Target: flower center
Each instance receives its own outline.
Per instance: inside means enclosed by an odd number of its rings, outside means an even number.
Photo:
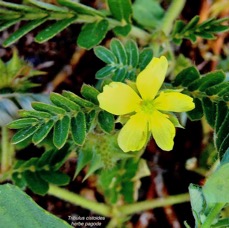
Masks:
[[[152,114],[155,109],[153,102],[153,100],[143,100],[140,104],[140,110],[147,114]]]

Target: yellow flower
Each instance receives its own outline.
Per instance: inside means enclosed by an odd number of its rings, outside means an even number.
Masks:
[[[167,59],[163,56],[159,58],[153,58],[147,66],[137,77],[135,90],[127,84],[119,82],[113,82],[108,85],[104,86],[103,92],[98,95],[99,104],[101,108],[115,115],[124,115],[129,114],[130,118],[121,130],[118,136],[118,143],[120,147],[124,152],[141,150],[145,146],[149,138],[150,132],[151,132],[155,141],[160,148],[167,151],[171,150],[173,148],[175,132],[175,127],[171,117],[172,116],[170,112],[183,112],[191,110],[194,108],[193,98],[176,91],[164,91],[158,92],[164,81],[168,65]]]

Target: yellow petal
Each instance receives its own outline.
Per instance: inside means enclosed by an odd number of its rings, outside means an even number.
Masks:
[[[192,98],[190,96],[177,92],[161,92],[159,96],[153,101],[154,107],[158,110],[176,112],[182,112],[189,111],[193,109],[194,109],[195,105]]]
[[[141,100],[141,99],[131,87],[123,83],[119,82],[113,82],[108,85],[104,86],[103,92],[99,94],[97,98],[98,98],[100,107],[101,108],[113,114],[118,115],[123,115],[134,111],[138,106]]]
[[[172,150],[174,143],[173,138],[174,140],[175,132],[175,128],[171,121],[168,119],[166,115],[159,112],[160,111],[155,110],[151,116],[150,121],[150,129],[152,133],[154,139],[157,145],[163,150],[168,151]]]
[[[147,142],[148,134],[148,120],[145,114],[137,113],[131,117],[121,130],[118,136],[118,144],[120,147],[124,152],[135,151],[142,149]]]
[[[153,58],[149,64],[147,66],[137,77],[137,82],[136,80],[137,87],[143,99],[148,99],[150,100],[154,98],[159,90],[165,78],[166,72],[168,67],[168,63],[166,58],[163,56],[159,58]]]

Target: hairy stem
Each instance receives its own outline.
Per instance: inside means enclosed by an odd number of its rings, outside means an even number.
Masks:
[[[211,210],[209,214],[208,214],[206,219],[202,225],[201,228],[207,228],[211,227],[212,224],[217,215],[219,214],[223,207],[224,207],[225,203],[216,203],[212,209]]]
[[[163,20],[161,29],[163,30],[166,35],[169,35],[170,31],[171,32],[175,18],[176,20],[177,18],[181,12],[185,4],[186,0],[173,0],[170,6],[165,15]]]
[[[76,205],[82,206],[84,208],[94,211],[94,212],[107,217],[118,218],[135,213],[145,210],[153,209],[154,208],[163,207],[169,205],[177,204],[187,202],[189,201],[189,195],[188,193],[172,196],[162,199],[149,200],[135,203],[121,206],[116,206],[112,208],[112,207],[105,204],[96,202],[86,199],[85,198],[67,190],[53,185],[50,185],[50,187],[48,193],[49,194]]]
[[[0,129],[2,129],[2,133],[1,135],[2,139],[1,140],[1,173],[3,173],[7,171],[10,167],[12,163],[12,159],[13,147],[9,142],[9,129],[8,131],[7,127],[4,126]]]
[[[155,208],[162,207],[170,205],[178,204],[191,201],[190,200],[189,193],[183,193],[185,194],[181,194],[167,197],[168,198],[162,198],[144,201],[143,202],[139,202],[127,205],[124,205],[119,207],[119,211],[121,214],[125,214],[127,215],[139,212],[145,210],[153,209]]]
[[[54,185],[50,185],[48,193],[49,194],[71,203],[75,205],[82,206],[82,207],[93,211],[99,214],[104,216],[109,217],[111,216],[111,208],[105,204],[96,202],[86,199],[83,197],[67,190],[56,186]]]

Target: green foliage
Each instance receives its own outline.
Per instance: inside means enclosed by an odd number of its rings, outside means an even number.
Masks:
[[[200,75],[197,69],[193,67],[189,67],[178,74],[173,83],[174,86],[183,88],[185,93],[193,97],[196,106],[194,110],[188,112],[189,117],[193,120],[198,120],[204,116],[209,124],[215,131],[215,144],[221,159],[229,146],[229,140],[228,142],[229,134],[228,128],[229,120],[228,100],[229,88],[229,83],[225,79],[225,74],[221,71],[216,71],[208,73],[204,75]]]
[[[40,158],[32,158],[26,161],[22,160],[18,160],[13,169],[12,178],[15,184],[22,188],[28,186],[34,193],[42,195],[46,194],[49,188],[49,184],[62,185],[67,185],[70,181],[69,176],[59,171],[60,168],[64,163],[68,157],[71,151],[68,146],[66,146],[59,150],[53,149],[44,152]]]
[[[147,28],[158,28],[160,25],[164,15],[164,11],[162,7],[160,5],[158,1],[152,0],[136,0],[133,5],[133,18],[141,25]]]
[[[105,37],[107,32],[108,32],[109,24],[107,20],[102,20],[98,21],[84,25],[78,37],[77,41],[78,45],[84,48],[89,49],[90,49],[101,42],[104,38]]]
[[[215,34],[221,32],[228,31],[228,25],[223,25],[223,22],[228,22],[229,18],[218,19],[212,18],[205,21],[201,23],[199,23],[200,18],[199,16],[195,16],[194,18],[187,23],[184,22],[180,20],[177,21],[172,32],[173,40],[177,45],[181,44],[183,38],[184,39],[188,39],[194,43],[196,40],[198,36],[203,38],[206,39],[213,39],[215,38]]]
[[[93,108],[96,109],[92,102],[86,100],[82,103],[83,99],[72,93],[67,91],[65,91],[62,95],[55,93],[50,93],[50,99],[53,104],[48,104],[40,102],[33,102],[32,106],[34,110],[29,111],[25,111],[20,112],[22,118],[14,121],[9,124],[8,127],[14,129],[19,129],[19,131],[14,135],[12,139],[12,143],[16,144],[23,141],[32,136],[32,141],[34,144],[38,144],[44,140],[50,133],[53,135],[53,143],[56,148],[62,148],[65,144],[67,142],[68,136],[70,133],[75,143],[82,146],[86,136],[86,125],[89,124],[87,119],[85,115],[90,112]],[[87,105],[91,105],[88,108]]]
[[[102,46],[94,47],[94,51],[97,57],[107,64],[107,65],[99,70],[96,74],[96,79],[105,79],[109,78],[114,81],[124,81],[127,79],[135,81],[136,79],[137,73],[144,69],[151,59],[153,54],[151,49],[144,49],[139,53],[137,45],[134,41],[128,40],[124,46],[119,40],[115,38],[111,40],[110,46],[110,50]]]
[[[202,226],[208,218],[217,207],[222,207],[229,202],[228,195],[228,173],[229,175],[228,169],[229,165],[228,161],[229,149],[228,149],[225,154],[218,168],[207,180],[204,186],[202,187],[195,185],[191,184],[189,187],[189,191],[193,215],[195,219],[196,225],[198,227]],[[228,219],[220,219],[217,217],[214,222],[214,227],[223,227],[228,224]],[[218,210],[216,215],[218,215],[221,210]]]
[[[127,36],[131,29],[131,25],[130,25],[132,13],[132,8],[131,1],[129,0],[109,0],[107,1],[110,11],[114,18],[121,22],[121,26],[115,26],[114,31],[117,35],[120,35]]]
[[[27,195],[21,190],[17,187],[10,184],[0,185],[0,220],[4,226],[9,227],[13,227],[17,228],[22,227],[45,227],[43,226],[50,227],[66,228],[71,227],[64,221],[46,211],[39,206]]]

